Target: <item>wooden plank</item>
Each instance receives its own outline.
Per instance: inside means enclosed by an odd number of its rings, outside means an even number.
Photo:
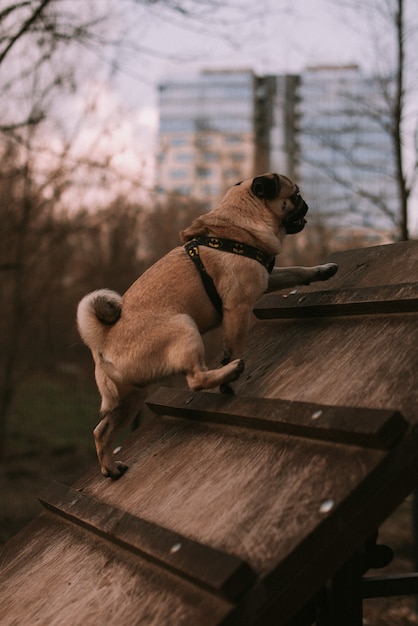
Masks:
[[[7,549],[2,551],[0,571],[0,604],[2,611],[0,622],[2,626],[69,626],[82,625],[131,626],[135,625],[158,626],[174,625],[189,626],[218,626],[225,623],[234,608],[233,603],[183,579],[151,562],[133,555],[115,544],[49,511],[44,511],[7,545]]]
[[[382,409],[394,408],[400,410],[409,423],[418,422],[418,388],[415,374],[418,370],[418,321],[415,314],[402,315],[356,316],[290,320],[260,321],[250,335],[245,354],[245,371],[233,386],[237,396],[260,396],[318,403],[336,406],[364,406]]]
[[[377,577],[364,577],[362,583],[362,598],[375,598],[406,595],[418,595],[418,573],[414,572],[415,573],[410,573]]]
[[[418,240],[409,241],[341,251],[332,253],[327,261],[339,264],[339,270],[333,278],[331,288],[348,288],[369,287],[373,285],[390,284],[394,285],[418,282]],[[312,283],[308,290],[319,291],[323,289],[320,283]]]
[[[277,615],[283,616],[283,623],[292,617],[291,608],[308,600],[318,589],[362,544],[365,540],[395,509],[410,492],[415,482],[418,469],[418,433],[416,429],[411,431],[375,470],[370,473],[353,491],[342,505],[322,523],[318,525],[312,535],[300,543],[292,555],[281,561],[280,565],[263,581],[266,589],[271,591],[272,601],[256,625],[260,626],[277,626]]]
[[[335,515],[345,500],[370,473],[387,458],[387,452],[374,449],[332,444],[245,428],[238,428],[167,416],[154,416],[135,433],[133,447],[123,446],[120,458],[130,466],[128,472],[116,485],[101,478],[98,469],[79,485],[85,492],[135,513],[140,511],[141,516],[158,524],[238,557],[247,562],[262,580],[262,601],[269,602],[287,583],[289,576],[305,566],[307,544],[322,557],[321,576],[328,565],[328,554],[320,548],[336,532],[344,545],[346,528],[341,526],[341,517],[321,535],[322,541],[317,541],[316,529]],[[302,599],[300,590],[291,607],[284,599],[287,610],[297,611],[317,590],[310,587]],[[278,568],[279,574],[267,593],[263,579]],[[310,583],[318,586],[318,561]],[[252,589],[254,602],[260,599],[257,583]],[[293,556],[303,541],[303,552]],[[245,623],[237,618],[236,625]],[[344,553],[343,560],[351,554]]]
[[[409,284],[368,287],[356,289],[346,289],[304,293],[295,289],[288,294],[270,294],[263,297],[257,304],[254,310],[255,315],[261,319],[277,319],[356,315],[407,313],[418,312],[418,283],[409,283]]]
[[[361,553],[356,553],[332,576],[332,582],[330,586],[329,603],[329,626],[363,626],[363,613],[361,587],[362,579],[361,577],[363,564]]]
[[[256,575],[246,563],[240,559],[187,538],[179,534],[137,517],[66,486],[54,481],[45,490],[39,497],[40,502],[49,510],[146,559],[157,564],[191,582],[231,600],[237,600],[255,581]]]
[[[407,429],[408,424],[401,413],[391,410],[330,406],[301,402],[273,399],[236,396],[206,392],[193,393],[179,389],[161,388],[147,400],[147,404],[155,413],[236,426],[309,438],[380,449],[390,449]]]

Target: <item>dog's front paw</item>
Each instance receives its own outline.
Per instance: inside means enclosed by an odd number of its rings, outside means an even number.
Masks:
[[[327,263],[329,264],[324,264],[317,267],[316,274],[314,280],[317,281],[324,281],[329,279],[334,276],[337,272],[339,268],[338,264],[332,263]]]

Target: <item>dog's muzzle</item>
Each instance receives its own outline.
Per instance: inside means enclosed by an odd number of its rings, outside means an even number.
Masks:
[[[283,222],[287,234],[295,234],[301,231],[304,227],[307,221],[305,218],[305,216],[308,211],[308,206],[300,194],[298,189],[293,195],[288,198],[293,202],[294,208],[286,217]]]

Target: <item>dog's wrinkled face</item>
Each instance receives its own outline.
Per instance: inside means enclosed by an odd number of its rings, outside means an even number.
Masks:
[[[293,206],[293,207],[282,222],[284,226],[287,234],[296,234],[302,230],[307,222],[305,218],[308,210],[308,206],[300,194],[297,185],[296,190],[289,199]]]
[[[283,175],[275,174],[265,174],[237,184],[237,186],[244,186],[248,188],[249,192],[258,198],[265,201],[271,209],[281,220],[281,224],[287,234],[294,234],[300,232],[304,227],[306,223],[305,216],[308,210],[308,206],[300,194],[297,186],[289,179]]]

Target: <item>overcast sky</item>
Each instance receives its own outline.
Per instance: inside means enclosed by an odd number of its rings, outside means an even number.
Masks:
[[[343,11],[330,0],[227,0],[226,5],[234,7],[208,16],[205,20],[191,20],[180,17],[173,19],[173,14],[162,10],[158,3],[142,9],[135,22],[130,23],[127,39],[134,37],[139,49],[133,53],[129,48],[118,50],[116,58],[120,71],[113,74],[110,91],[107,85],[102,94],[104,109],[118,105],[130,109],[132,122],[142,135],[143,144],[151,147],[158,123],[157,99],[157,85],[167,77],[195,72],[202,68],[249,68],[260,74],[299,73],[309,65],[357,63],[366,70],[371,68],[371,48],[365,20],[360,21],[353,11]]]
[[[123,55],[119,63],[124,70],[118,81],[118,88],[126,104],[137,106],[148,106],[155,103],[155,86],[167,76],[189,72],[202,67],[242,67],[254,69],[257,73],[298,73],[308,65],[358,63],[366,69],[371,65],[370,40],[365,19],[360,20],[353,11],[343,11],[329,0],[259,0],[253,3],[246,0],[230,0],[236,10],[225,11],[208,18],[205,24],[180,18],[170,25],[167,13],[160,10],[157,3],[153,9],[144,11],[140,21],[132,26],[137,32],[138,44],[144,48],[153,50],[155,54]],[[256,7],[251,11],[247,10],[250,4]]]
[[[327,0],[229,0],[225,3],[233,8],[208,15],[202,20],[185,19],[164,11],[158,3],[148,5],[140,10],[135,21],[128,24],[127,38],[135,39],[138,50],[121,47],[114,58],[121,71],[112,73],[112,80],[103,85],[101,96],[104,111],[120,108],[125,111],[118,131],[112,136],[113,148],[121,142],[122,167],[138,168],[138,162],[145,153],[151,182],[158,119],[157,102],[157,85],[166,78],[178,74],[189,74],[203,68],[249,68],[260,74],[300,73],[309,65],[357,63],[364,71],[373,71],[377,60],[385,67],[385,58],[391,55],[391,31],[384,33],[377,25],[369,21],[366,14],[341,8],[338,2]],[[418,16],[418,1],[410,0],[406,6]],[[414,209],[414,231],[418,226],[418,209]],[[381,45],[381,55],[376,55],[376,47]],[[126,28],[126,20],[121,20],[122,28]],[[373,39],[374,27],[379,36]],[[98,89],[97,79],[93,88]],[[409,67],[415,60],[410,58]]]

